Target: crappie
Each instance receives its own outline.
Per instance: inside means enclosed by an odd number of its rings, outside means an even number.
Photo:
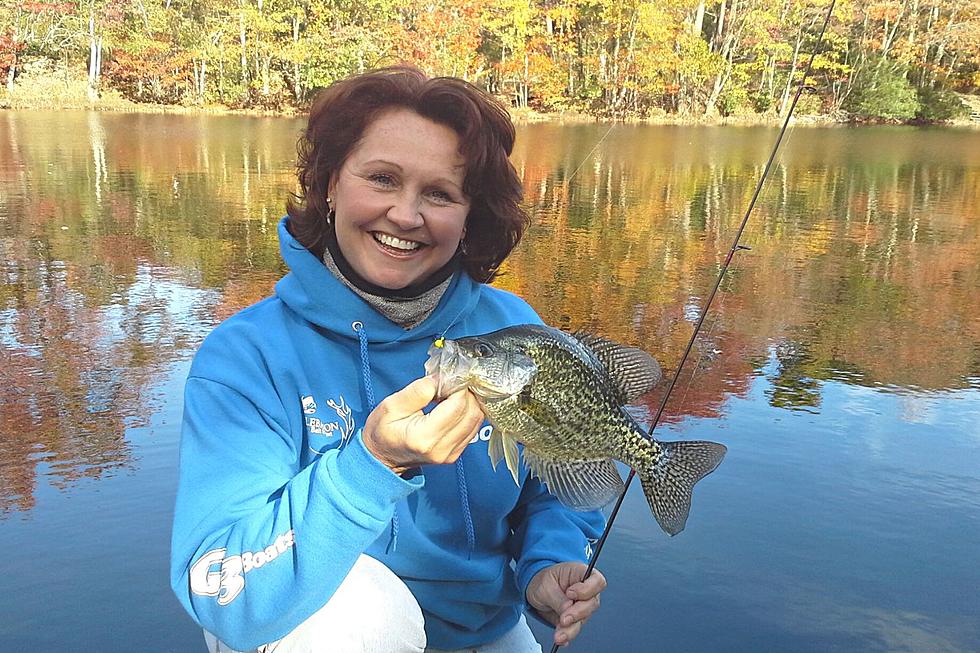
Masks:
[[[662,442],[651,439],[622,407],[651,389],[662,377],[659,364],[647,353],[591,335],[571,335],[554,328],[540,325],[519,325],[479,336],[439,341],[430,348],[425,370],[436,379],[440,398],[466,386],[478,397],[495,428],[488,447],[494,468],[502,458],[517,482],[519,465],[518,442],[523,443],[523,459],[530,469],[563,504],[576,509],[591,510],[605,505],[622,493],[623,482],[612,460],[619,460],[636,470],[653,514],[663,529],[672,536],[683,530],[688,516],[694,484],[718,466],[726,452],[724,445],[703,441]]]

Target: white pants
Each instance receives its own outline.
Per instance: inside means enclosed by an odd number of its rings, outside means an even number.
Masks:
[[[251,653],[541,653],[541,647],[534,638],[523,616],[516,626],[497,641],[478,647],[449,651],[427,648],[422,610],[406,585],[381,562],[362,554],[328,603],[280,640],[261,646]],[[210,653],[242,653],[226,646],[206,630],[204,636]]]

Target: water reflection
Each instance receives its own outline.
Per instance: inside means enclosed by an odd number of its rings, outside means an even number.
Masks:
[[[132,465],[124,431],[154,410],[147,391],[173,361],[188,357],[211,325],[268,293],[282,272],[274,227],[293,188],[294,143],[302,122],[259,118],[6,112],[0,116],[0,246],[4,282],[0,290],[0,424],[6,441],[0,468],[0,508],[30,510],[38,468],[58,484]],[[771,407],[819,412],[824,382],[934,390],[968,387],[980,374],[980,329],[975,311],[980,245],[975,207],[980,205],[980,133],[966,131],[801,129],[794,131],[743,239],[753,250],[738,256],[667,415],[717,416],[730,395],[744,396],[755,377],[767,375]],[[569,329],[587,329],[651,350],[669,370],[676,364],[746,206],[774,136],[770,129],[534,125],[522,127],[514,157],[536,222],[498,284],[528,298],[548,322]]]
[[[978,373],[980,332],[971,301],[980,285],[980,270],[976,263],[980,241],[975,210],[980,194],[980,135],[975,132],[811,129],[797,130],[762,197],[743,242],[754,249],[737,257],[737,267],[725,286],[700,354],[707,369],[696,381],[706,395],[678,412],[699,414],[708,396],[720,397],[753,372],[733,360],[763,360],[772,342],[781,367],[773,404],[803,408],[818,403],[814,382],[831,378],[857,383],[930,389],[967,387],[967,378]],[[569,185],[564,173],[601,133],[582,127],[556,165],[537,144],[565,145],[545,126],[526,129],[524,144],[534,143],[535,166],[522,166],[531,204],[541,209],[531,238],[512,259],[505,285],[529,297],[550,320],[570,328],[589,328],[646,347],[671,366],[682,351],[699,306],[719,268],[753,190],[772,130],[668,128],[644,139],[637,127],[611,131],[595,164],[583,167]]]
[[[131,469],[134,463],[125,430],[145,424],[160,399],[147,393],[174,361],[189,356],[210,325],[269,291],[279,266],[273,240],[278,210],[264,210],[242,187],[280,199],[280,181],[289,168],[273,158],[274,139],[233,138],[242,161],[225,157],[232,134],[209,128],[208,121],[171,119],[161,116],[105,116],[101,114],[4,114],[0,119],[0,255],[3,283],[0,287],[0,430],[5,441],[0,466],[0,512],[29,510],[33,505],[38,472],[57,488],[121,469]],[[208,152],[217,142],[223,156],[212,170]]]

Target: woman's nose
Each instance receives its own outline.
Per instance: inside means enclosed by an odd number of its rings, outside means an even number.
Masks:
[[[418,227],[422,225],[424,221],[421,212],[421,200],[416,194],[402,193],[395,200],[388,210],[387,215],[390,220],[400,228],[407,231]]]

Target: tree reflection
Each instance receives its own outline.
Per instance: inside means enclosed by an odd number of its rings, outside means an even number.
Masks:
[[[187,139],[163,138],[151,128],[141,135],[100,114],[49,115],[62,129],[7,114],[0,122],[0,226],[4,282],[0,288],[0,380],[3,384],[0,422],[5,444],[0,459],[0,513],[32,509],[38,473],[54,486],[64,488],[81,479],[93,478],[134,465],[127,429],[146,424],[162,400],[179,400],[152,392],[173,361],[190,355],[207,329],[233,310],[228,303],[249,304],[271,290],[270,278],[279,268],[274,242],[275,215],[255,207],[260,219],[207,225],[207,211],[233,212],[222,204],[223,193],[238,192],[214,178],[212,171],[186,164],[209,159],[193,155],[201,145],[200,132]],[[255,267],[267,266],[227,300],[205,289],[240,286],[230,279]],[[256,172],[249,172],[254,186],[281,204],[281,190],[256,183]],[[233,180],[237,175],[225,160],[218,173]],[[269,165],[253,155],[251,165]],[[146,119],[129,117],[138,125]]]
[[[0,511],[30,510],[39,472],[58,486],[134,464],[126,429],[145,422],[160,401],[180,401],[153,393],[173,361],[191,356],[202,336],[218,321],[269,294],[283,270],[274,229],[293,183],[294,143],[301,122],[284,120],[69,113],[30,115],[9,112],[0,116],[0,252],[4,284],[0,285],[0,423],[5,445],[0,464]],[[766,187],[743,241],[753,249],[738,254],[667,409],[667,420],[721,414],[730,395],[745,395],[757,376],[768,376],[768,401],[778,408],[819,411],[825,382],[936,390],[963,387],[980,374],[980,327],[974,306],[980,282],[980,242],[975,207],[980,205],[980,137],[969,131],[902,132],[902,140],[886,130],[798,130]],[[548,323],[573,331],[586,330],[651,351],[670,374],[676,367],[758,178],[774,133],[765,129],[724,129],[534,125],[521,128],[514,157],[535,223],[496,283],[527,298]],[[663,387],[643,399],[650,414],[658,408]]]
[[[688,396],[682,404],[672,400],[667,415],[714,414],[727,395],[744,391],[751,376],[763,369],[774,345],[778,364],[769,398],[775,407],[817,409],[822,381],[938,389],[964,387],[977,375],[980,326],[971,306],[980,278],[976,263],[980,239],[972,212],[980,197],[976,147],[980,141],[973,132],[932,132],[922,149],[882,132],[866,131],[874,150],[839,150],[840,141],[817,130],[800,134],[771,177],[743,240],[753,251],[740,254],[709,317],[699,348],[716,356],[697,356],[701,367],[685,391],[683,378],[675,394]],[[561,149],[559,138],[542,137],[522,168],[530,204],[537,208],[535,226],[506,269],[511,273],[500,284],[530,298],[548,322],[570,329],[588,329],[649,350],[669,369],[678,362],[706,294],[712,285],[759,174],[758,146],[743,141],[751,133],[771,143],[772,132],[753,130],[734,136],[743,149],[692,151],[710,130],[691,130],[687,149],[676,151],[678,129],[670,129],[664,140],[625,138],[605,147],[567,183],[576,156],[587,156],[590,135]]]

